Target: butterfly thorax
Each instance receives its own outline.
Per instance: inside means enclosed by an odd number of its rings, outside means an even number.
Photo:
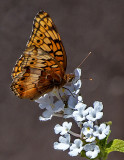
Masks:
[[[54,80],[54,87],[59,88],[63,87],[64,85],[72,81],[75,76],[74,74],[65,74],[63,78],[61,79],[59,80],[61,81],[57,81],[55,82]]]

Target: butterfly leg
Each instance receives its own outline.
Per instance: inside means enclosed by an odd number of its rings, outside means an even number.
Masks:
[[[73,97],[75,98],[74,94],[67,88],[65,87],[61,87],[64,89],[68,90]]]

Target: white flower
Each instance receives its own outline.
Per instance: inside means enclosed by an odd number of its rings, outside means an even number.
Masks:
[[[82,96],[78,96],[78,102],[83,102],[83,100]]]
[[[92,142],[96,139],[95,138],[93,134],[93,122],[91,121],[87,121],[89,122],[84,122],[83,125],[83,129],[82,127],[81,134],[84,135],[86,136],[82,138],[84,138],[86,142]]]
[[[102,111],[103,110],[103,106],[102,102],[96,101],[95,101],[93,105],[95,110],[98,112]]]
[[[81,86],[81,80],[78,80],[78,81],[74,83],[73,81],[72,81],[70,86],[65,85],[64,87],[65,89],[65,94],[71,96],[69,95],[77,96],[80,90]]]
[[[54,149],[63,150],[63,151],[67,150],[70,146],[70,134],[65,134],[64,136],[60,136],[59,138],[59,142],[54,142]]]
[[[89,134],[85,135],[85,141],[88,142],[92,142],[97,138],[92,134],[94,133],[87,133]]]
[[[79,78],[79,80],[75,82],[73,80],[70,87],[69,85],[68,88],[71,92],[72,94],[77,95],[79,93],[81,86],[81,80]]]
[[[60,133],[62,135],[66,134],[71,128],[72,127],[72,123],[71,122],[67,123],[69,122],[64,122],[62,125],[62,126],[58,124],[54,127],[54,130],[56,134]]]
[[[64,110],[64,107],[65,105],[61,99],[58,99],[54,100],[54,96],[56,95],[57,97],[57,90],[55,90],[51,92],[47,94],[46,93],[43,97],[42,95],[38,100],[35,101],[39,103],[39,107],[42,109],[47,109],[41,114],[43,115],[39,117],[39,120],[44,121],[50,120],[55,113],[59,112]]]
[[[93,159],[97,157],[99,152],[100,152],[99,146],[95,145],[95,143],[89,143],[91,144],[86,144],[84,147],[85,152],[86,150],[86,156],[90,158],[91,159]]]
[[[74,109],[76,105],[78,102],[78,97],[75,97],[71,95],[68,100],[68,107],[72,109]]]
[[[88,109],[86,109],[86,104],[82,103],[83,102],[78,102],[78,103],[75,107],[76,110],[77,108],[77,111],[74,111],[73,114],[74,119],[79,122],[82,121],[84,121],[86,118],[87,113],[88,115]]]
[[[110,130],[110,126],[108,125],[107,127],[106,124],[102,123],[99,127],[96,125],[94,126],[94,130],[93,135],[98,137],[98,139],[101,139],[99,140],[103,139],[109,134]]]
[[[65,105],[62,100],[59,100],[57,101],[54,103],[52,103],[54,104],[50,106],[48,110],[51,109],[49,110],[53,110],[53,112],[56,112],[54,113],[59,112],[65,109],[64,108]]]
[[[81,84],[81,80],[78,80],[75,84],[74,82],[74,86],[75,92],[73,93],[78,94],[79,93],[81,86],[82,82]]]
[[[64,114],[63,118],[72,118],[73,117],[73,113],[76,105],[78,102],[83,102],[82,97],[81,96],[77,96],[77,98],[75,95],[75,97],[71,95],[68,100],[68,108],[64,108]]]
[[[70,148],[70,152],[68,154],[71,156],[77,156],[83,149],[83,142],[79,139],[75,139],[73,144],[72,144]]]
[[[39,103],[39,107],[42,109],[47,109],[48,110],[52,108],[53,112],[54,111],[58,110],[58,108],[62,108],[63,109],[65,105],[62,100],[60,96],[60,91],[62,90],[59,91],[58,89],[54,88],[52,91],[46,94],[45,94],[38,99],[34,101],[38,103]]]
[[[100,111],[104,108],[103,107],[102,102],[100,102],[96,101],[96,103],[95,101],[93,105],[94,107],[95,108],[89,107],[88,110],[89,108],[89,113],[86,117],[88,120],[95,121],[102,118],[103,114],[104,113]]]
[[[72,115],[73,113],[73,109],[69,108],[64,108],[64,114],[63,118],[70,118],[74,116]]]
[[[84,122],[83,125],[83,127],[81,132],[85,135],[93,133],[93,122],[91,121],[87,121],[89,122]]]
[[[46,109],[42,114],[43,115],[39,117],[40,122],[41,121],[44,121],[51,120],[52,116],[56,115],[54,114],[61,111],[63,111],[64,106],[62,101],[58,100],[60,101],[55,102],[54,106],[53,104],[53,109],[52,106],[48,105],[47,107],[47,111]]]
[[[53,97],[52,97],[48,94],[46,94],[42,96],[38,99],[34,101],[38,103],[39,103],[39,107],[42,109],[44,109],[48,107],[53,101]]]
[[[76,82],[80,79],[81,75],[81,69],[80,68],[76,68],[74,71],[75,75],[75,77],[73,81],[74,82]]]
[[[81,73],[81,69],[80,68],[76,68],[74,71],[75,78],[72,80],[71,87],[73,90],[71,91],[77,91],[75,90],[80,89],[81,85],[81,79],[80,81]],[[79,82],[78,83],[78,81],[79,81]],[[78,86],[78,87],[77,88],[77,86]]]
[[[47,110],[43,112],[42,115],[43,116],[39,116],[39,120],[42,121],[46,121],[51,120],[53,116],[53,112]]]

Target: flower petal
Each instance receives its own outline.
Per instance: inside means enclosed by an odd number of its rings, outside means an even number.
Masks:
[[[67,150],[70,146],[69,144],[62,143],[54,142],[54,149],[63,150],[63,151]]]

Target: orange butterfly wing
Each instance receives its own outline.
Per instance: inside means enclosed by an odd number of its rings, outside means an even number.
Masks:
[[[29,47],[33,45],[37,47],[37,48],[41,48],[43,50],[48,53],[58,61],[64,70],[64,71],[66,70],[67,60],[65,50],[62,43],[59,33],[58,33],[56,28],[55,25],[52,20],[48,14],[49,13],[43,12],[45,11],[40,11],[36,16],[34,20],[32,32],[29,42],[27,43],[27,47]]]
[[[19,97],[33,100],[51,91],[55,87],[59,88],[63,86],[66,82],[71,80],[74,76],[73,76],[69,74],[65,75],[66,65],[66,54],[62,43],[59,35],[53,22],[47,13],[43,11],[40,11],[36,16],[34,22],[33,30],[30,39],[27,44],[27,48],[17,62],[13,70],[12,75],[13,81],[11,87],[15,94]]]

